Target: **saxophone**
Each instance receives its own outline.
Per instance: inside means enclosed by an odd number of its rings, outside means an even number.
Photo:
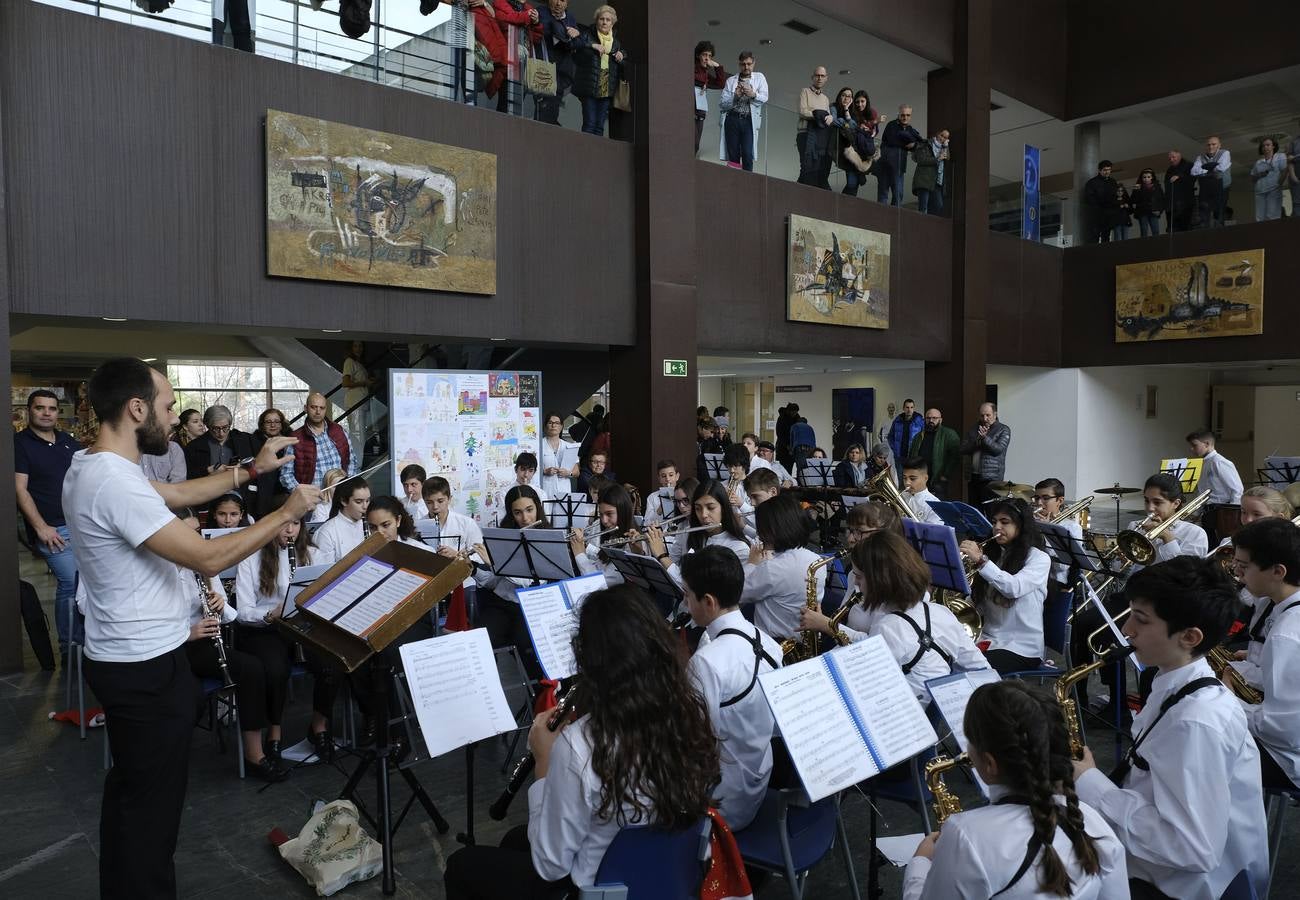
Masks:
[[[228,667],[228,660],[223,638],[220,629],[220,623],[218,623],[218,630],[213,639],[217,651],[218,663],[223,679],[223,690],[231,690],[236,686]],[[202,614],[204,618],[213,618],[217,615],[212,609],[211,602],[211,592],[208,580],[200,573],[194,572],[198,587]]]
[[[1241,673],[1231,665],[1232,658],[1227,650],[1221,646],[1214,648],[1207,654],[1206,659],[1217,677],[1224,682],[1234,695],[1244,702],[1253,705],[1262,703],[1264,697],[1262,692],[1249,684]]]
[[[1089,663],[1072,668],[1058,678],[1054,685],[1055,698],[1064,718],[1068,733],[1071,755],[1075,760],[1083,759],[1085,745],[1083,740],[1081,720],[1076,701],[1073,696],[1073,688],[1075,684],[1085,679],[1093,672],[1109,664],[1122,660],[1132,653],[1134,648],[1130,645],[1120,645],[1112,648]]]
[[[863,597],[860,591],[856,591],[845,599],[842,604],[829,619],[828,626],[839,646],[847,646],[850,642],[848,636],[838,630],[842,625],[851,609],[862,601]],[[803,646],[800,638],[790,638],[782,643],[781,648],[783,659],[794,656],[796,649]],[[802,657],[790,661],[801,661]]]
[[[814,630],[803,630],[801,638],[790,638],[782,642],[783,666],[803,661],[818,656],[818,632]],[[809,566],[806,575],[806,608],[815,611],[820,607],[816,587],[816,573],[821,569],[848,555],[850,548],[844,548],[830,556],[820,558]],[[837,640],[842,644],[847,643],[847,638],[837,635]],[[845,607],[849,606],[846,599]]]
[[[960,799],[948,789],[943,779],[944,774],[950,770],[960,766],[970,766],[971,762],[967,753],[963,752],[955,757],[936,756],[925,765],[925,779],[928,787],[934,798],[932,806],[937,825],[941,826],[949,816],[962,811]]]

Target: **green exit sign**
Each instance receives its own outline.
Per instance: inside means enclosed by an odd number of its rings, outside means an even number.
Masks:
[[[687,377],[688,371],[687,360],[664,359],[663,364],[663,372],[665,377]]]

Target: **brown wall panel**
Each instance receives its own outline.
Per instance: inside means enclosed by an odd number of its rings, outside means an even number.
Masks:
[[[629,344],[635,342],[632,146],[456,104],[31,3],[0,3],[0,83],[5,91],[3,129],[11,236],[12,312],[81,316],[120,315],[155,321],[298,328],[331,327],[374,333],[526,339],[531,343]],[[263,115],[268,107],[498,154],[498,293],[489,297],[266,277],[265,272]]]
[[[946,218],[927,216],[828,191],[698,162],[696,185],[698,317],[698,343],[701,350],[797,352],[916,359],[947,359],[951,352],[951,333],[948,312],[951,289],[951,222]],[[785,321],[786,253],[789,215],[793,213],[891,234],[891,327],[884,331]]]
[[[1041,366],[1059,366],[1061,358],[1061,321],[1062,251],[1056,247],[1035,243],[1000,233],[991,233],[989,243],[991,292],[987,318],[989,331],[988,362],[995,364]]]
[[[1064,304],[1062,364],[1068,366],[1162,364],[1300,358],[1300,347],[1294,328],[1295,288],[1300,282],[1300,220],[1290,218],[1276,221],[1074,248],[1064,254],[1063,284]],[[1264,335],[1225,338],[1176,340],[1116,344],[1114,338],[1114,269],[1116,265],[1258,248],[1265,249],[1264,282]]]

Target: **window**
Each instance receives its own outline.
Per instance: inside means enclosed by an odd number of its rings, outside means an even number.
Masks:
[[[310,387],[289,371],[269,360],[169,360],[166,373],[176,391],[176,412],[192,408],[202,411],[213,405],[225,405],[231,410],[234,427],[247,432],[255,430],[259,415],[271,405],[281,409],[290,419],[302,409]]]

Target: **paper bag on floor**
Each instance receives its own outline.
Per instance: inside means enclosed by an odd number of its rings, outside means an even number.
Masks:
[[[347,800],[336,800],[322,807],[310,818],[297,837],[286,841],[278,847],[281,856],[297,870],[315,889],[319,896],[331,896],[349,884],[374,877],[382,869],[382,847],[360,827],[356,806]]]

